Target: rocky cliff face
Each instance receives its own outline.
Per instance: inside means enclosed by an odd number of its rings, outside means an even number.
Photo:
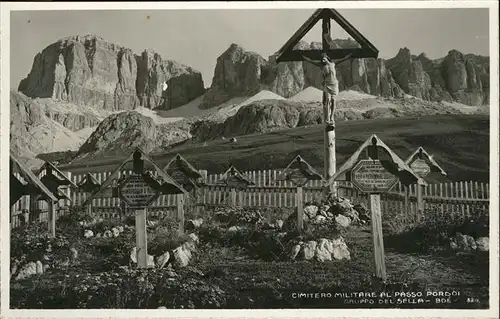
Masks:
[[[413,59],[409,49],[405,48],[400,50],[395,57],[386,61],[387,68],[391,70],[395,82],[399,84],[405,93],[409,94],[421,99],[428,100],[430,99],[431,80],[429,75],[424,70],[421,62]]]
[[[445,82],[447,90],[453,99],[467,105],[478,105],[483,104],[485,97],[483,90],[483,88],[480,68],[475,66],[471,59],[467,59],[463,54],[455,50],[451,50],[441,63],[441,74]]]
[[[267,66],[267,61],[258,54],[254,52],[246,51],[238,45],[233,43],[222,55],[218,57],[211,86],[204,97],[201,108],[208,108],[219,105],[224,102],[228,101],[231,97],[240,96],[250,96],[260,91],[262,87],[263,68]]]
[[[488,81],[489,73],[489,58],[465,55],[453,50],[445,58],[436,60],[428,59],[424,54],[413,56],[408,48],[402,48],[394,58],[388,60],[380,59],[354,59],[337,65],[337,74],[340,90],[355,88],[372,95],[398,98],[406,94],[412,95],[418,98],[431,101],[455,101],[470,105],[482,105],[486,99],[485,86],[489,87]],[[211,87],[205,97],[204,108],[215,106],[236,96],[245,96],[249,92],[265,89],[272,91],[286,98],[290,97],[310,86],[321,88],[322,80],[318,67],[306,62],[295,62],[277,63],[275,54],[266,60],[253,52],[246,51],[235,43],[218,58]],[[321,49],[321,43],[299,42],[296,47],[300,49]],[[354,45],[353,40],[334,40],[344,47]]]
[[[166,148],[170,145],[189,139],[191,136],[187,129],[180,128],[175,125],[161,125],[157,123],[150,117],[146,116],[134,111],[130,111],[111,115],[101,122],[92,134],[78,150],[76,157],[80,158],[105,154],[108,155],[124,155],[131,151],[137,147],[141,147],[146,152],[151,152],[158,149]]]
[[[247,51],[233,43],[230,48],[218,58],[212,85],[205,97],[204,107],[208,108],[217,105],[234,97],[264,89],[272,91],[286,98],[290,97],[310,86],[321,88],[322,84],[322,79],[319,68],[307,62],[296,62],[276,63],[276,55],[271,56],[268,61],[253,52]],[[337,76],[339,80],[339,88],[343,90],[353,87],[359,87],[365,92],[386,97],[398,97],[402,95],[403,91],[393,78],[390,70],[385,66],[385,62],[380,59],[356,59],[351,62],[345,62],[337,66]],[[302,41],[297,44],[296,49],[321,49],[321,43],[307,43]],[[335,40],[342,47],[357,45],[353,40]]]
[[[60,40],[50,45],[35,57],[31,71],[27,77],[20,82],[19,91],[30,97],[59,99],[81,105],[94,106],[109,110],[127,110],[142,106],[153,108],[166,105],[162,98],[161,82],[165,81],[171,84],[170,102],[169,107],[178,107],[187,100],[195,98],[203,93],[204,88],[200,73],[192,68],[179,64],[174,61],[163,60],[160,55],[150,51],[144,51],[141,55],[136,55],[130,50],[108,42],[97,36],[76,36]],[[183,81],[169,81],[183,75]]]
[[[92,120],[91,116],[86,116],[79,114],[65,113],[47,109],[45,105],[29,98],[21,93],[10,91],[10,116],[11,120],[10,131],[10,144],[11,152],[23,159],[28,166],[39,165],[40,161],[35,160],[36,156],[41,153],[60,151],[75,150],[84,142],[91,132],[80,131],[74,132],[60,123],[62,122],[69,126],[80,127],[87,125],[96,125],[100,120],[96,118]]]

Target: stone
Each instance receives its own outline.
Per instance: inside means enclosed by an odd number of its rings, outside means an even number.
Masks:
[[[112,232],[113,237],[118,237],[120,233],[120,231],[115,227],[114,226],[111,230],[111,234]]]
[[[89,238],[94,236],[93,231],[91,230],[85,230],[84,235],[85,238]]]
[[[337,215],[335,218],[336,223],[341,226],[345,228],[349,227],[351,223],[351,221],[348,217],[341,215]]]
[[[341,198],[335,198],[332,203],[331,210],[335,215],[339,214],[352,218],[354,209],[354,207],[350,201],[350,200],[345,198],[339,197]]]
[[[174,261],[174,265],[181,268],[186,267],[189,263],[189,258],[186,252],[182,246],[179,247],[173,250]]]
[[[277,229],[281,229],[282,228],[284,223],[283,220],[279,219],[277,220],[276,220],[275,224],[277,228]]]
[[[167,251],[158,257],[157,263],[157,267],[160,269],[161,269],[169,262],[170,258],[170,253]]]
[[[366,221],[366,222],[370,220],[370,212],[363,203],[359,204],[356,204],[353,208],[358,214],[360,220],[362,221]]]
[[[476,250],[477,246],[475,241],[473,237],[469,235],[465,235],[460,233],[458,233],[450,239],[450,246],[454,251],[459,252],[472,252]]]
[[[319,239],[318,244],[316,248],[315,255],[316,259],[321,262],[332,260],[332,252],[328,249],[329,247],[328,246],[329,240],[324,238],[320,238],[322,239]]]
[[[44,270],[43,263],[42,265],[41,261],[37,261],[36,264],[36,274],[43,274]]]
[[[351,259],[349,250],[343,238],[339,237],[340,238],[331,240],[332,247],[331,247],[333,251],[332,253],[332,257],[337,260],[342,260],[344,259],[349,260]]]
[[[78,259],[78,250],[77,252],[76,248],[72,247],[71,249],[70,247],[71,259],[74,261]]]
[[[154,256],[150,255],[148,255],[147,258],[147,268],[153,268],[155,267]]]
[[[304,254],[304,258],[305,260],[309,260],[313,258],[315,255],[317,243],[316,241],[309,241],[305,243],[303,250]]]
[[[292,247],[290,256],[291,260],[295,260],[302,248],[302,243],[298,243]]]
[[[477,250],[480,251],[485,252],[489,251],[489,238],[487,237],[478,237],[475,241],[477,246]]]
[[[130,253],[130,259],[133,263],[137,263],[137,247],[133,247],[133,248]]]
[[[318,207],[315,205],[309,205],[305,207],[304,208],[304,214],[310,219],[314,219],[318,212]]]
[[[29,263],[23,266],[16,277],[15,281],[16,280],[22,280],[30,277],[37,274],[37,264],[34,262],[29,262]]]
[[[11,264],[11,276],[16,273],[18,269],[19,262],[20,261],[16,260],[12,263]]]
[[[325,216],[321,215],[317,215],[314,219],[314,223],[316,224],[320,224],[325,222],[328,219]]]
[[[190,253],[196,251],[196,247],[194,242],[192,241],[186,241],[181,245],[186,251]]]
[[[239,226],[233,226],[229,227],[228,231],[232,233],[237,232],[242,230],[243,228]]]
[[[190,219],[185,222],[185,229],[188,230],[193,230],[200,227],[203,223],[203,219],[202,218],[199,218],[195,219]]]
[[[320,206],[320,212],[329,212],[331,208],[331,206],[326,204],[324,204]]]
[[[320,216],[319,215],[324,217],[326,218],[330,217],[328,216],[328,212],[326,210],[320,209],[318,215],[316,217]]]
[[[193,242],[196,244],[200,243],[199,242],[199,238],[195,233],[191,233],[190,232],[189,237],[192,241]]]

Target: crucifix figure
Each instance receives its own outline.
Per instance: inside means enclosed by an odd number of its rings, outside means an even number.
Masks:
[[[334,116],[336,108],[336,103],[335,98],[339,91],[339,86],[336,74],[335,65],[343,62],[351,57],[351,54],[349,54],[343,58],[335,60],[331,60],[326,53],[322,53],[321,58],[319,61],[311,59],[305,56],[302,56],[304,60],[317,66],[320,67],[323,77],[323,104],[325,111],[327,115],[325,120],[327,125],[334,127],[335,123]]]

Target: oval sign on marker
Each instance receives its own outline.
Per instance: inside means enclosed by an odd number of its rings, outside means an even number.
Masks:
[[[431,170],[429,165],[427,164],[425,160],[421,159],[417,159],[411,163],[410,167],[415,174],[422,178],[426,176],[430,173]]]
[[[398,178],[384,168],[379,160],[360,160],[353,168],[351,172],[351,181],[356,188],[362,192],[369,193],[380,193],[389,191],[397,182]]]
[[[130,207],[135,208],[141,208],[149,206],[159,195],[159,192],[157,191],[146,182],[142,176],[138,175],[131,175],[126,178],[121,187],[120,192],[120,198],[127,203]]]

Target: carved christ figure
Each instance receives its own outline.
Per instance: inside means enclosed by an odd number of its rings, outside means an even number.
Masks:
[[[352,54],[348,54],[345,58],[335,60],[331,60],[326,53],[322,53],[320,61],[314,60],[309,58],[305,56],[302,56],[304,60],[317,66],[320,67],[323,77],[323,102],[324,110],[326,117],[326,121],[327,125],[334,126],[335,121],[334,116],[336,108],[336,103],[335,98],[339,91],[339,86],[338,81],[336,76],[336,72],[335,68],[336,64],[340,63],[350,58]]]

